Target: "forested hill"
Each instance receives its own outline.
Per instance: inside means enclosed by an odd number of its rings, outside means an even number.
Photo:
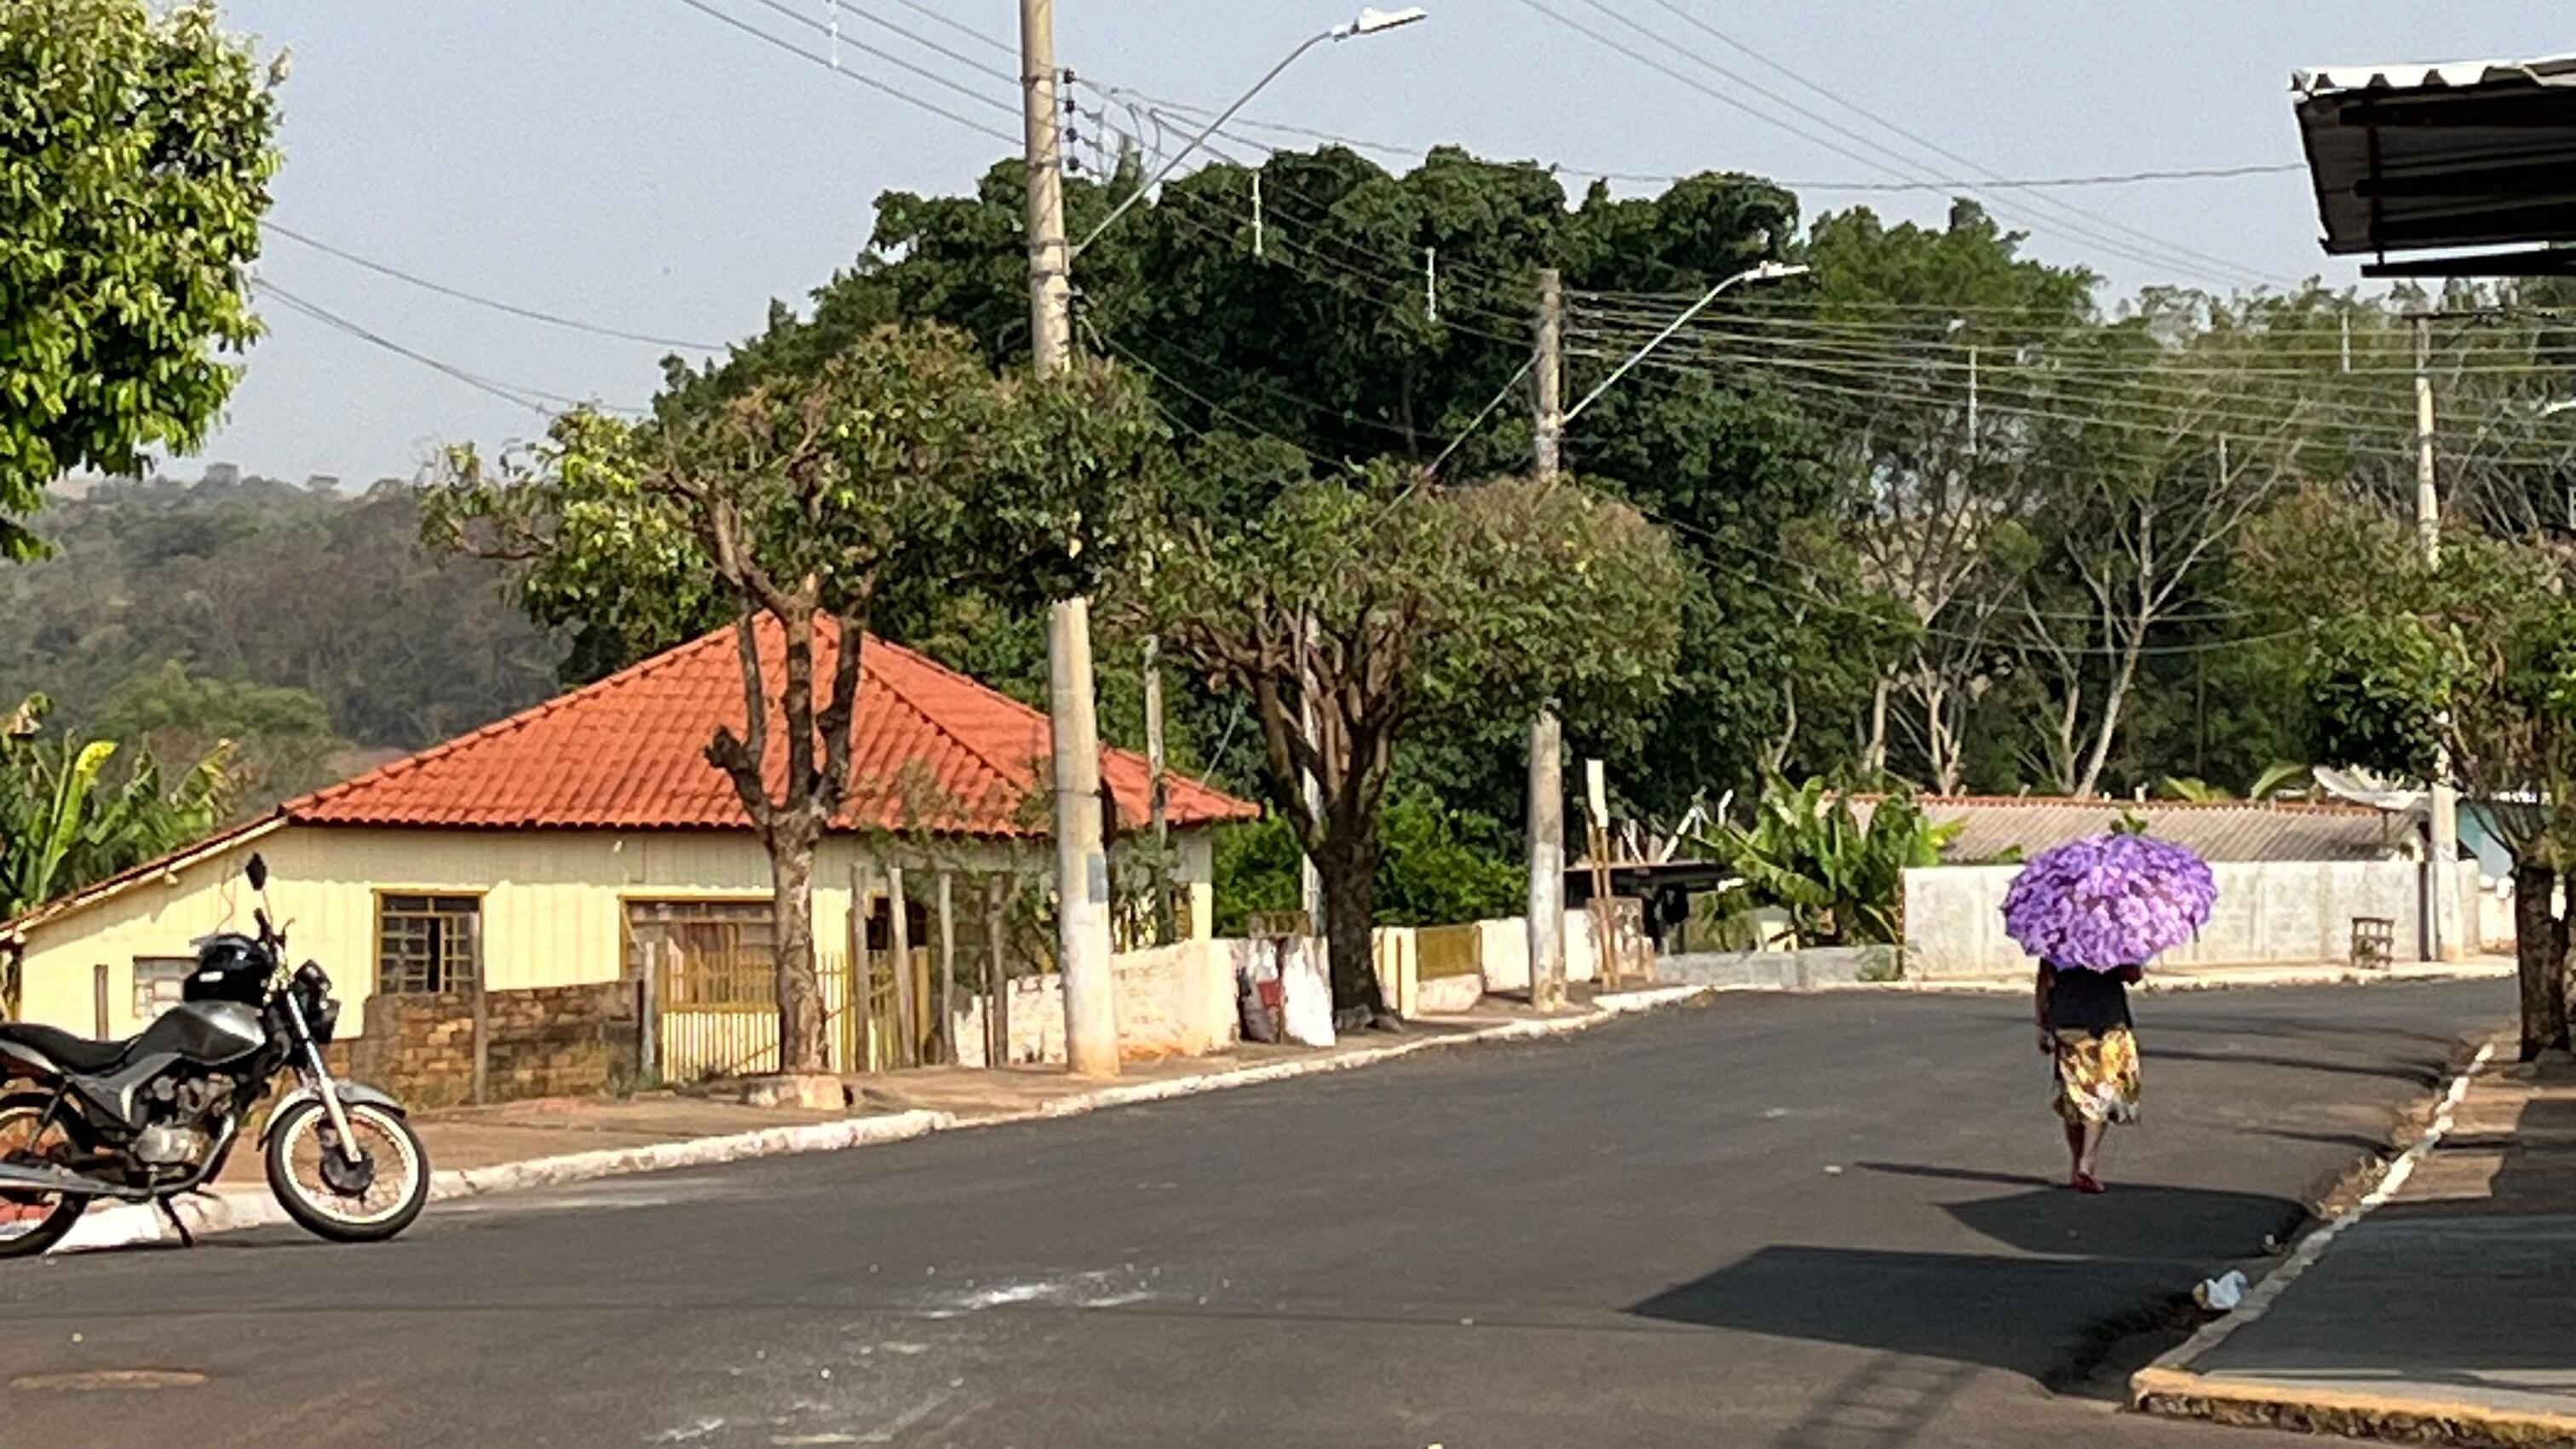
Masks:
[[[183,766],[219,739],[235,739],[246,774],[236,814],[331,780],[359,766],[453,736],[554,694],[563,646],[539,631],[505,598],[497,571],[476,561],[435,562],[419,548],[413,489],[392,479],[361,492],[219,472],[205,483],[108,481],[56,492],[33,525],[55,548],[50,559],[0,570],[0,691],[10,705],[34,692],[54,701],[48,730],[148,743],[162,760]]]

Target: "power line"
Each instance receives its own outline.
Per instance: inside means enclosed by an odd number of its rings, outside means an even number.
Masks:
[[[863,72],[841,68],[826,57],[808,51],[790,41],[752,25],[701,0],[677,0],[687,6],[778,49],[826,69],[835,74],[1004,143],[1017,147],[1021,139],[1000,129],[971,118],[934,101],[927,100]],[[898,59],[895,63],[918,74],[931,75],[928,71]],[[963,91],[955,82],[942,79],[941,84]],[[996,100],[992,103],[1007,112],[1012,107]],[[869,48],[873,54],[886,54]]]
[[[2353,398],[2192,385],[2157,363],[2137,368],[2051,364],[2042,370],[1996,364],[1978,370],[1980,396],[1993,414],[2138,427],[2108,415],[2059,412],[2052,405],[2131,406],[2192,413],[2205,422],[2244,424],[2247,433],[2280,427],[2296,416],[2309,416],[2330,446],[2341,441],[2334,433],[2388,434],[2387,451],[2413,456],[2413,422]],[[1972,366],[1963,358],[1899,354],[1811,339],[1776,339],[1721,334],[1689,338],[1696,351],[1660,354],[1647,362],[1667,370],[1717,375],[1714,364],[1813,372],[1867,386],[1871,402],[1884,404],[1889,387],[1899,385],[1929,400],[1964,403],[1965,391],[1955,376]],[[1572,354],[1602,361],[1623,358],[1633,350],[1634,334],[1576,326],[1569,336],[1612,343],[1608,349],[1577,345]],[[2576,446],[2564,454],[2499,454],[2495,460],[2555,470],[2576,461]],[[2488,429],[2511,414],[2473,414]],[[2331,381],[2334,374],[2297,373],[2305,381]],[[2237,374],[2215,367],[2198,374],[2223,379]]]
[[[2229,179],[2306,172],[2305,162],[2280,162],[1995,179],[1982,184],[2001,190],[2076,189],[2160,182]],[[1354,150],[1405,159],[1424,157],[1438,145],[1408,145],[1242,115],[1232,124],[1245,128],[1343,146]],[[1954,189],[1949,182],[1787,178],[1744,172],[1749,179],[1789,189],[1852,192],[1916,192]],[[1548,173],[1631,183],[1671,185],[1710,173],[1714,168],[1695,173],[1625,171],[1552,160],[1530,162]],[[1106,98],[1131,98],[1150,107],[1201,120],[1213,115],[1213,109],[1128,88],[1083,82]]]
[[[709,352],[722,352],[726,345],[623,330],[525,306],[453,287],[334,246],[270,219],[264,222],[265,228],[295,242],[383,276],[441,295],[521,318],[594,335],[666,347]]]
[[[1842,96],[1726,34],[1705,19],[1666,0],[1650,0],[1654,4],[1731,49],[1833,103],[1941,158],[1992,178],[1990,170],[1970,158],[1895,123]],[[2051,197],[2036,196],[2034,202],[2043,202],[2056,210],[2114,228],[2160,248],[2262,281],[2282,281],[2256,269],[2159,237],[2106,216]],[[1585,0],[1598,8],[1598,0]]]
[[[263,278],[254,280],[255,286],[288,308],[315,321],[435,371],[502,400],[535,412],[541,417],[551,418],[554,414],[540,399],[571,406],[589,405],[584,401],[492,379],[403,345]]]
[[[1593,0],[1582,1],[1673,53],[1688,58],[1742,88],[1893,160],[1894,165],[1829,139],[1809,133],[1755,105],[1677,69],[1538,0],[1519,0],[1520,4],[1563,26],[1751,117],[1815,145],[1900,180],[1925,180],[1917,165],[1887,146],[1670,40]],[[2074,223],[2056,222],[2047,227],[2090,241],[2117,255],[2144,265],[2194,272],[2198,268],[2176,267],[2172,258],[2152,255],[2131,244]],[[1970,183],[1932,178],[1974,197],[1977,189]],[[2229,270],[2255,275],[2249,270],[2228,263]]]

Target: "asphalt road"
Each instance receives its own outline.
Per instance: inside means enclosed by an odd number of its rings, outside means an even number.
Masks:
[[[2025,1004],[1996,998],[1737,996],[1556,1041],[1423,1054],[1379,1068],[1045,1123],[939,1136],[898,1146],[624,1180],[435,1208],[397,1244],[345,1249],[268,1231],[201,1245],[0,1267],[0,1444],[59,1446],[805,1446],[1560,1446],[2261,1445],[2267,1436],[2125,1416],[2098,1394],[2051,1391],[2201,1276],[2295,1226],[2301,1197],[2346,1169],[2431,1087],[2456,1036],[2508,1018],[2510,983],[2196,994],[2142,999],[2148,1123],[2113,1139],[2101,1199],[2055,1189],[2063,1159]],[[134,1369],[175,1376],[157,1388],[82,1388]]]

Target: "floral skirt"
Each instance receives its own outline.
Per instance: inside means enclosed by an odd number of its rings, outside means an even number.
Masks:
[[[2056,1030],[2054,1110],[2068,1125],[2129,1124],[2138,1120],[2141,1078],[2136,1042],[2131,1028],[2119,1025],[2098,1033],[2066,1027]]]

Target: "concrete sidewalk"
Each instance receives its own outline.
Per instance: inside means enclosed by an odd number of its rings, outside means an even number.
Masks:
[[[2311,1252],[2307,1244],[2238,1310],[2133,1379],[2133,1398],[2150,1411],[2224,1421],[2467,1445],[2576,1445],[2576,1164],[2576,1065],[2510,1066],[2489,1062],[2456,1087],[2457,1099],[2369,1205],[2327,1230],[2328,1240]]]

